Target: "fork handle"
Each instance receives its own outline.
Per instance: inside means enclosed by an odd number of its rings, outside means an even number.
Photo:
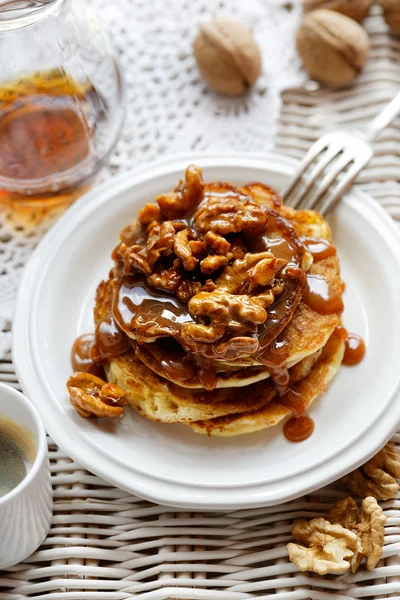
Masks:
[[[382,131],[399,115],[400,111],[400,92],[398,92],[388,105],[379,113],[367,127],[367,133],[370,141],[373,141],[379,134]]]

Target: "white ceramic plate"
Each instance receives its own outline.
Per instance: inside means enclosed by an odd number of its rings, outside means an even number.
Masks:
[[[368,347],[365,359],[357,367],[342,367],[326,395],[312,404],[311,415],[315,421],[315,431],[309,439],[299,444],[290,443],[282,436],[282,426],[234,438],[209,438],[193,433],[187,426],[155,424],[130,411],[122,420],[109,422],[81,419],[69,403],[65,383],[71,371],[70,348],[77,335],[93,330],[92,310],[96,286],[111,268],[110,252],[117,242],[119,230],[136,216],[140,207],[160,193],[173,188],[190,162],[202,165],[206,180],[225,179],[237,184],[258,180],[282,190],[295,167],[295,162],[278,155],[194,155],[178,156],[112,180],[81,198],[59,221],[41,242],[25,269],[18,297],[14,325],[14,361],[24,391],[39,409],[48,432],[64,451],[89,470],[123,489],[158,503],[194,509],[234,509],[277,504],[314,490],[342,476],[369,458],[389,439],[399,424],[400,408],[399,384],[400,328],[398,309],[400,294],[400,244],[397,228],[379,205],[357,190],[349,193],[330,219],[346,283],[344,323],[349,330],[363,335]]]

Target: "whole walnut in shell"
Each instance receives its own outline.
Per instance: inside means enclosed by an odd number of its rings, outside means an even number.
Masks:
[[[305,68],[314,79],[323,83],[333,85],[339,85],[347,83],[354,79],[361,70],[367,58],[369,47],[368,37],[364,29],[353,20],[339,13],[324,9],[320,9],[307,14],[304,18],[298,29],[296,37],[296,47]]]
[[[261,72],[261,57],[259,49],[250,31],[238,22],[225,19],[218,18],[208,22],[202,23],[193,44],[194,55],[201,73],[211,88],[220,93],[230,96],[241,95],[254,85]]]
[[[328,9],[342,14],[356,21],[360,22],[364,20],[368,15],[374,0],[303,0],[303,6],[304,12],[309,12],[318,9]]]
[[[400,34],[400,4],[399,0],[379,0],[379,4],[380,4],[383,10],[384,17],[387,24],[393,33]]]

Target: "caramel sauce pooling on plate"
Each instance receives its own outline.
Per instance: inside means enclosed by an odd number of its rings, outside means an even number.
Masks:
[[[305,415],[303,416],[296,416],[292,417],[284,424],[283,428],[283,432],[285,436],[289,441],[296,442],[304,441],[306,439],[313,433],[314,429],[314,421],[309,416]]]

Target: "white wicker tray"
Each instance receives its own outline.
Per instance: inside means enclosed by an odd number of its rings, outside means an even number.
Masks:
[[[382,504],[388,518],[383,556],[374,572],[362,570],[353,575],[323,577],[299,573],[288,560],[285,547],[295,520],[324,515],[335,499],[345,494],[339,485],[326,488],[313,495],[277,507],[227,513],[194,514],[178,512],[143,501],[111,486],[85,471],[56,448],[49,440],[55,503],[52,528],[43,546],[24,563],[0,574],[0,600],[121,600],[134,598],[140,600],[237,600],[257,598],[261,600],[330,600],[400,598],[400,498]],[[276,140],[277,150],[299,158],[324,127],[369,119],[400,87],[400,42],[387,34],[381,16],[367,20],[372,42],[371,57],[367,68],[354,87],[338,92],[299,88],[285,91]],[[243,16],[260,31],[277,26],[292,4],[283,0],[248,0],[244,3],[216,2],[190,2],[157,2],[176,19],[183,13],[183,20],[167,31],[186,40],[193,30],[193,19],[219,9]],[[398,122],[382,135],[377,145],[377,155],[359,178],[359,185],[382,203],[394,218],[400,221],[400,131]],[[141,25],[140,14],[153,15],[154,22],[164,19],[163,13],[154,11],[157,1],[126,0],[116,3],[94,0],[105,20],[110,22],[121,46],[137,35]],[[267,149],[263,127],[255,136],[229,135],[218,142],[208,113],[202,136],[192,135],[188,144],[189,129],[181,130],[182,149],[196,148]],[[151,158],[159,153],[158,146],[142,132],[138,121],[140,135],[133,145],[125,136],[113,158],[112,171],[132,165],[133,158]],[[214,105],[218,132],[224,117],[231,123],[232,110],[242,114],[243,123],[254,123],[260,113],[263,80],[255,99],[250,105],[206,100]],[[19,387],[10,358],[0,363],[0,380]],[[171,129],[161,128],[161,144],[174,136]],[[124,48],[124,60],[127,66],[136,44]],[[117,10],[124,11],[125,23],[114,19]],[[193,64],[182,55],[182,64],[191,71]],[[272,16],[264,28],[260,15]],[[168,62],[153,62],[168,72]],[[400,444],[400,432],[392,440]],[[299,10],[297,1],[291,14]],[[21,252],[18,262],[27,255]]]

